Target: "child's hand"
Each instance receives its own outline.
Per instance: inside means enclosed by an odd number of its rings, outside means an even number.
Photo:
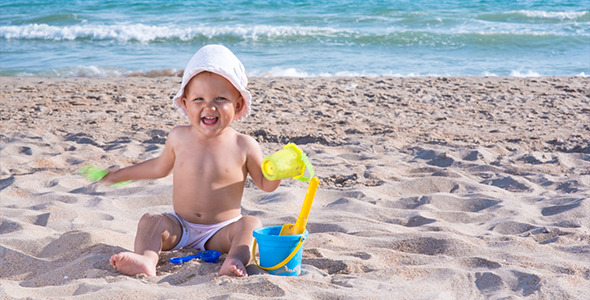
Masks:
[[[84,176],[87,180],[94,182],[101,180],[104,176],[108,174],[108,171],[93,165],[88,165],[84,166],[79,172],[79,174]]]
[[[109,185],[115,187],[121,187],[126,185],[132,182],[133,181],[120,181],[118,176],[120,170],[115,170],[113,171],[106,171],[108,172],[99,182],[99,184],[104,185]]]
[[[121,187],[132,182],[130,181],[120,181],[119,170],[110,171],[91,165],[86,165],[79,173],[85,176],[86,179],[93,182],[97,182],[101,185],[110,185],[116,187]]]
[[[116,174],[118,170],[113,170],[115,171],[107,171],[107,174],[99,180],[99,184],[106,185],[108,185],[113,184],[117,182],[116,177],[117,179],[117,175]]]

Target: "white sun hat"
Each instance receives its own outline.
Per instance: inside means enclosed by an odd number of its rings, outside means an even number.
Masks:
[[[188,117],[186,109],[182,103],[185,88],[189,81],[196,75],[205,71],[211,72],[222,76],[228,80],[241,94],[246,104],[244,108],[235,114],[234,119],[236,121],[240,120],[249,114],[251,110],[251,94],[246,88],[248,80],[244,66],[240,61],[227,47],[220,45],[208,45],[203,47],[195,53],[188,63],[184,71],[181,87],[173,99],[173,102],[183,116]]]

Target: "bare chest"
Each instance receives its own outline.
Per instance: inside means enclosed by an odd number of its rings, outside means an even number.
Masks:
[[[244,180],[245,176],[245,156],[237,149],[233,149],[230,147],[222,147],[213,151],[208,149],[204,149],[196,147],[191,148],[185,147],[176,151],[176,156],[174,168],[174,175],[188,178],[192,178],[200,181],[205,180],[214,183],[234,182]]]

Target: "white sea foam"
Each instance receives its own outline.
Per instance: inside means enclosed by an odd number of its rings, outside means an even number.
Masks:
[[[139,77],[179,76],[181,70],[173,69],[161,69],[145,71],[134,71],[112,68],[107,68],[91,65],[59,69],[54,69],[37,72],[21,72],[10,76],[32,77],[30,76],[55,77],[126,77],[130,76]],[[268,78],[277,77],[293,77],[297,78],[318,77],[377,77],[381,76],[390,77],[440,77],[459,76],[445,73],[419,73],[411,72],[403,74],[399,72],[394,72],[390,70],[379,73],[360,71],[362,72],[348,71],[324,72],[313,73],[290,67],[286,68],[280,67],[272,67],[271,69],[265,70],[258,70],[256,69],[248,71],[248,77],[264,77]],[[531,70],[524,71],[519,70],[514,70],[509,73],[508,77],[534,77],[547,76]],[[484,71],[479,75],[489,77],[506,76],[487,71]],[[581,73],[572,76],[583,77],[590,77],[582,71]]]
[[[121,77],[129,75],[131,72],[125,70],[110,68],[105,68],[92,65],[87,66],[81,66],[69,68],[59,69],[54,69],[45,71],[38,74],[34,74],[34,76],[59,77],[97,77],[101,78],[110,77]]]
[[[231,36],[247,40],[256,40],[263,37],[316,36],[334,36],[340,34],[353,34],[354,32],[326,27],[284,26],[259,25],[253,26],[238,25],[234,26],[203,26],[180,28],[180,27],[160,25],[156,26],[140,24],[96,25],[87,24],[68,26],[56,26],[44,24],[30,24],[19,26],[0,26],[0,37],[7,39],[24,39],[65,40],[87,39],[96,40],[115,40],[123,42],[131,41],[148,42],[163,39],[177,39],[185,41],[197,38],[206,38],[210,39],[216,37]]]
[[[520,10],[514,11],[509,13],[515,13],[524,15],[528,17],[535,18],[545,18],[549,19],[572,20],[579,18],[589,13],[585,11],[579,11],[557,12],[540,11],[528,10]]]
[[[303,78],[308,77],[377,77],[381,76],[390,77],[440,77],[459,76],[446,73],[420,73],[412,72],[403,74],[398,72],[394,72],[390,70],[379,73],[369,72],[340,71],[329,73],[331,72],[324,72],[316,73],[299,70],[295,68],[288,68],[274,67],[269,70],[253,70],[248,72],[248,77],[299,77]],[[487,71],[483,71],[479,76],[494,77],[502,76],[515,77],[530,77],[553,76],[541,74],[532,70],[522,71],[524,70],[513,70],[507,75],[499,75],[495,73]],[[573,76],[584,77],[589,77],[583,72]]]
[[[55,41],[81,39],[104,40],[111,39],[121,41],[127,41],[134,40],[142,42],[152,41],[157,39],[174,37],[182,39],[186,38],[190,35],[190,31],[183,29],[173,28],[165,26],[152,26],[140,24],[122,25],[93,25],[55,26],[44,24],[32,24],[21,26],[0,26],[0,37],[8,39],[34,39],[57,40]]]
[[[397,76],[399,75],[394,75],[389,72],[387,73],[381,74],[362,72],[345,71],[329,72],[320,72],[316,73],[303,71],[293,68],[272,67],[270,70],[253,70],[247,73],[249,76],[258,77],[299,77],[303,78],[308,77],[366,77],[389,76]]]
[[[494,73],[488,71],[484,71],[482,74],[482,76],[489,77],[497,77],[498,75]]]
[[[488,28],[479,26],[462,25],[454,28],[430,28],[425,31],[396,27],[389,27],[379,30],[363,31],[326,27],[309,26],[239,25],[179,27],[178,25],[160,25],[128,24],[105,25],[84,23],[79,25],[59,26],[44,24],[12,25],[0,26],[0,38],[8,39],[63,41],[74,40],[89,40],[93,41],[114,40],[121,43],[132,42],[149,43],[157,41],[192,41],[215,42],[225,39],[254,42],[285,39],[294,41],[307,39],[323,41],[331,45],[342,45],[360,43],[364,44],[389,42],[396,43],[440,44],[444,45],[456,43],[457,36],[474,34],[484,36],[495,35],[516,36],[577,36],[586,37],[590,36],[586,30],[569,31],[563,30],[560,26],[549,29],[545,27],[533,27],[529,24],[487,24]]]
[[[512,70],[514,71],[511,71],[509,76],[512,77],[537,77],[541,76],[539,73],[529,70],[524,73],[522,71],[516,70]]]
[[[381,76],[392,77],[417,77],[426,76],[430,77],[447,76],[451,76],[450,74],[434,73],[423,73],[423,74],[412,72],[404,74],[390,70],[387,70],[379,73],[363,71],[359,72],[355,71],[320,72],[316,73],[299,70],[295,68],[290,68],[274,67],[269,70],[252,70],[248,72],[248,76],[255,77],[298,77],[302,78],[309,77],[377,77]]]

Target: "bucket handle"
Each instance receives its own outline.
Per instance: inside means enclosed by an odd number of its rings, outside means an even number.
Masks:
[[[276,265],[272,267],[262,267],[262,266],[258,264],[255,253],[257,244],[256,239],[255,237],[252,249],[252,256],[254,261],[259,268],[269,271],[272,271],[280,268],[287,264],[296,254],[299,250],[303,243],[305,239],[302,235],[296,247],[295,248],[288,257],[281,262]]]

